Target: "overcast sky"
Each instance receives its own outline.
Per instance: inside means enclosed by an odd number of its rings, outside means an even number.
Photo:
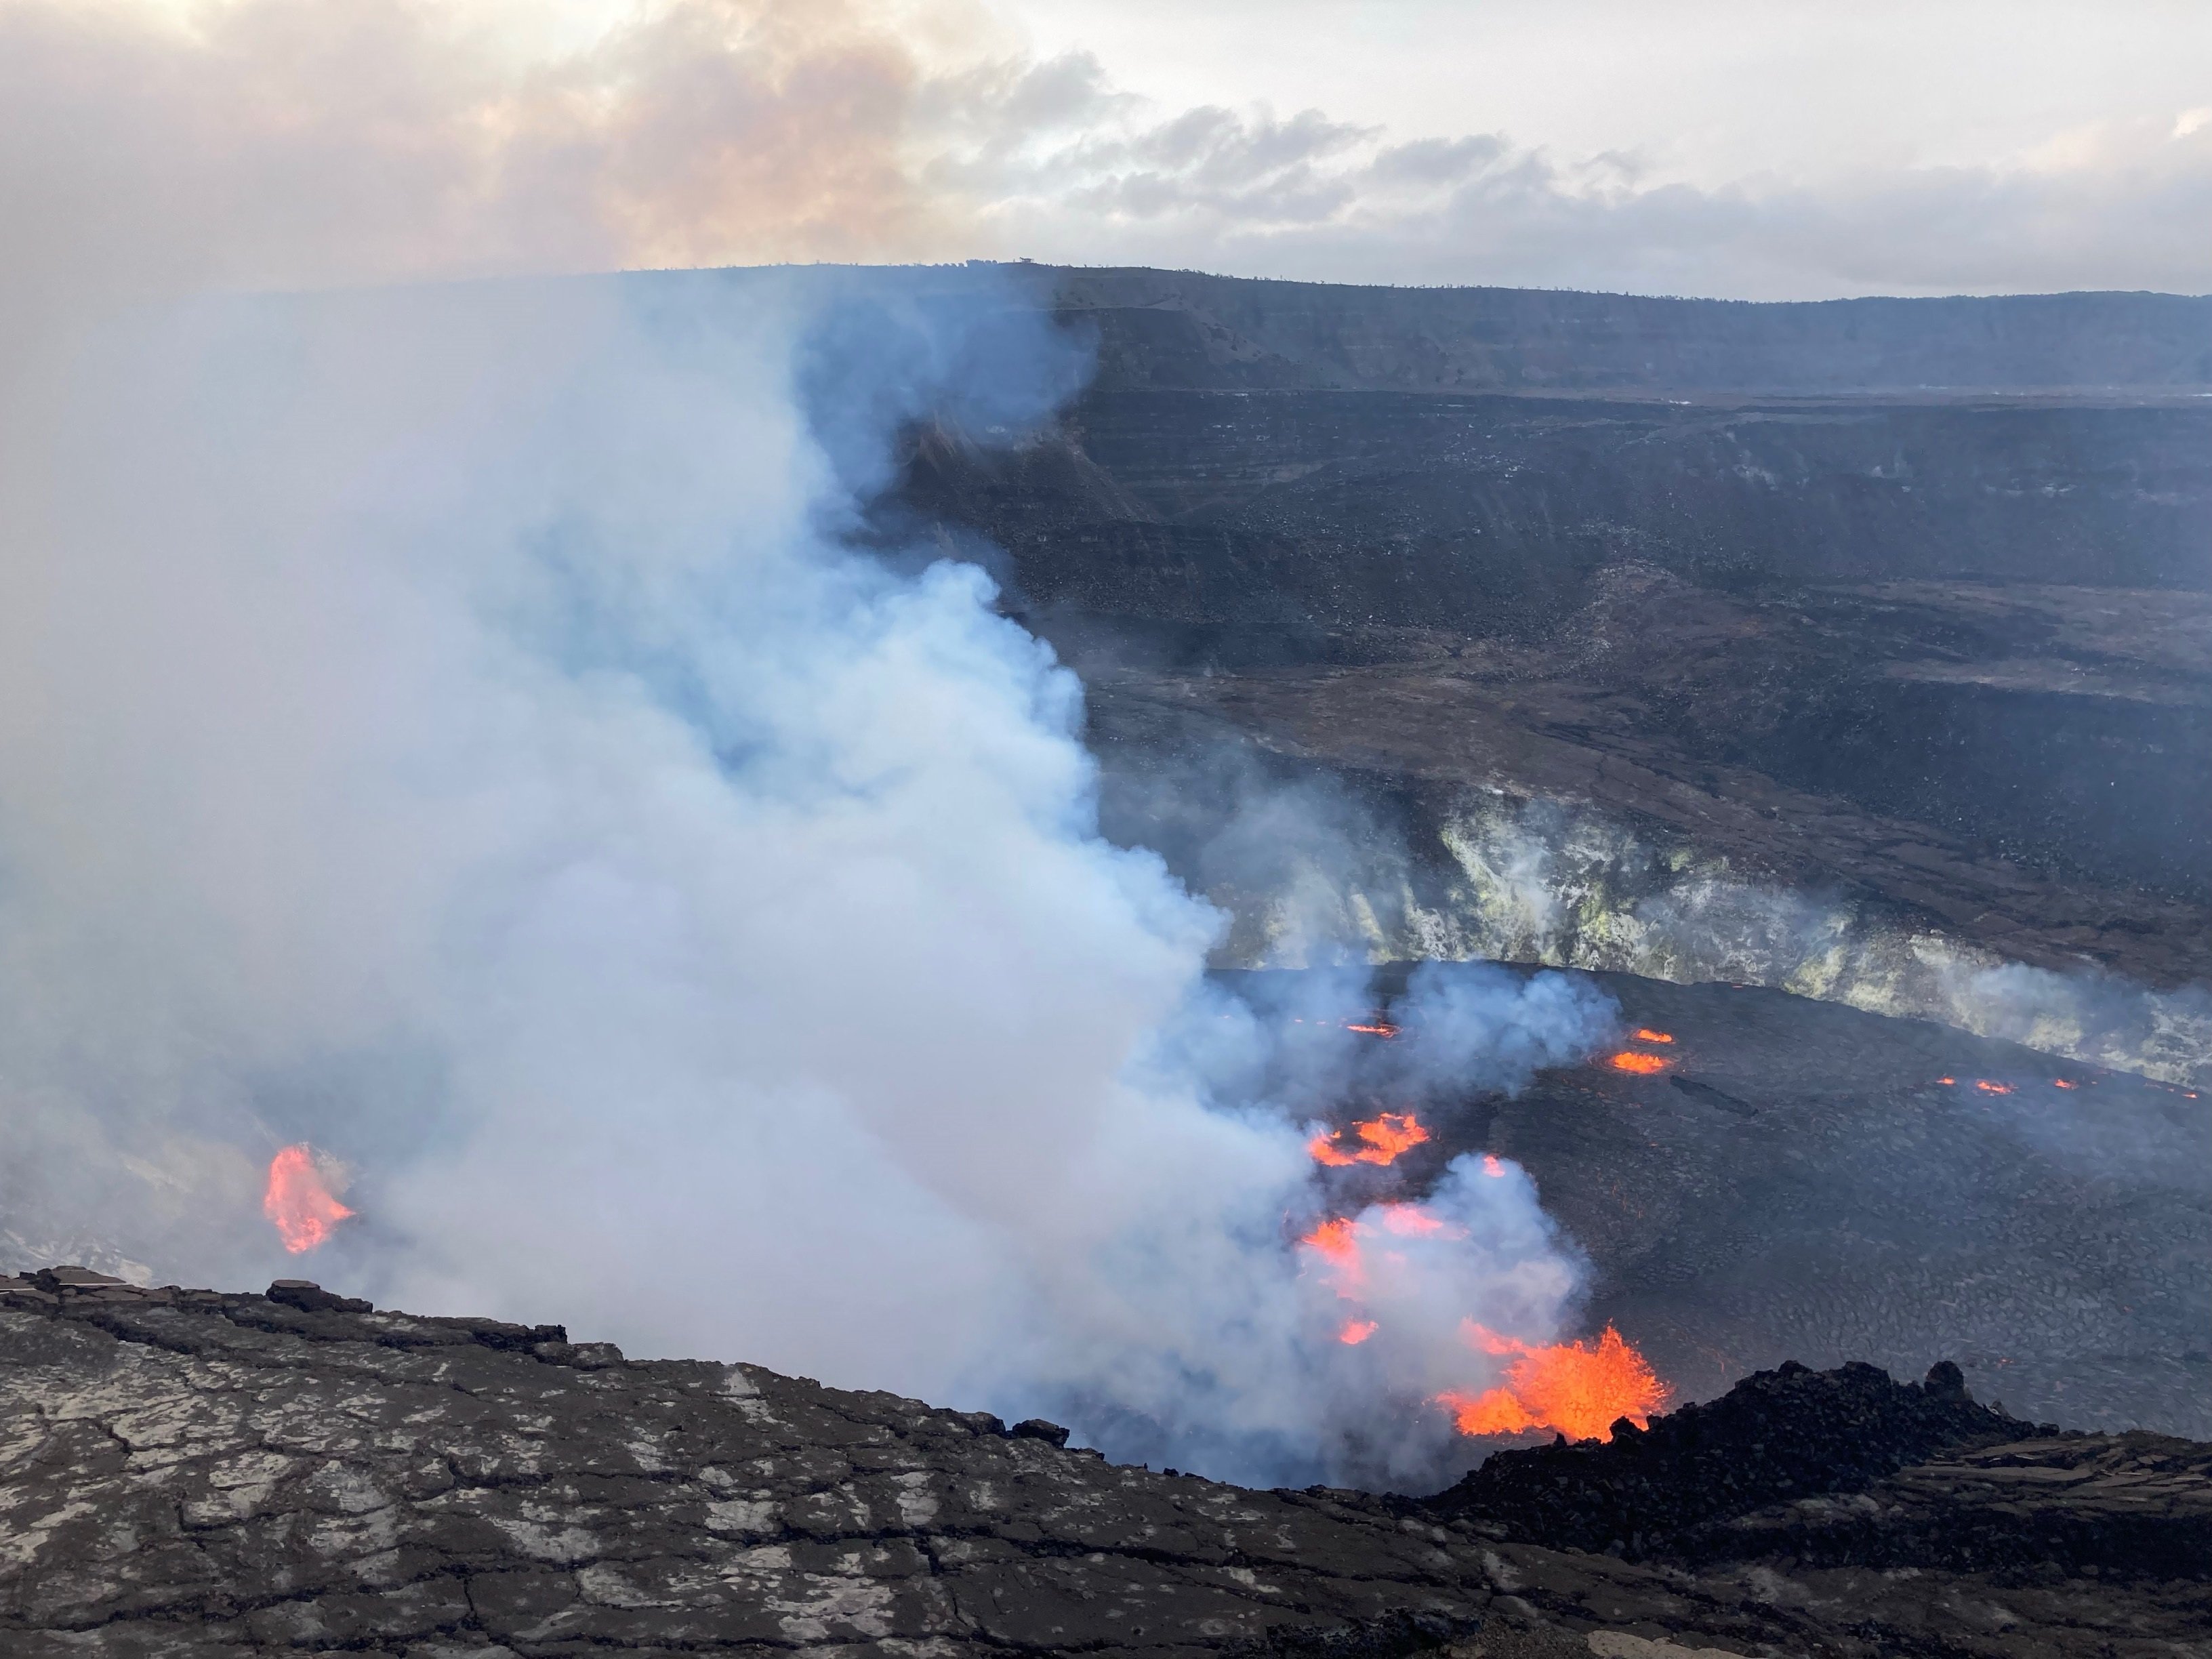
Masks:
[[[59,292],[82,287],[87,266],[243,284],[652,264],[1018,256],[1358,281],[1540,284],[1763,298],[2104,287],[2212,290],[2212,4],[2165,0],[0,0],[0,209],[35,242],[28,264]]]
[[[1502,130],[1522,143],[1578,155],[1632,151],[1659,176],[1715,185],[1771,171],[1815,178],[1882,167],[2007,165],[2100,128],[2149,120],[2160,127],[2212,99],[2212,7],[2194,0],[2094,4],[2081,0],[1118,0],[1111,6],[1055,0],[1008,0],[1002,15],[1024,25],[1036,52],[1092,51],[1117,82],[1175,106],[1268,100],[1282,109],[1318,106],[1339,119],[1389,126],[1400,137]]]

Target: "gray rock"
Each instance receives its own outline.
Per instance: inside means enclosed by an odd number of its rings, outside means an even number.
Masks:
[[[842,1392],[744,1364],[634,1360],[532,1328],[166,1287],[152,1291],[62,1272],[0,1281],[0,1651],[25,1659],[363,1651],[435,1659],[672,1653],[964,1654],[1449,1651],[1497,1658],[1632,1650],[1590,1645],[1592,1632],[1741,1653],[2212,1654],[2212,1601],[2202,1583],[2073,1583],[2001,1590],[1969,1574],[1730,1561],[1704,1574],[1516,1542],[1479,1520],[1442,1523],[1407,1500],[1319,1489],[1267,1493],[1109,1464],[1042,1431],[884,1394]],[[2022,1478],[1976,1475],[1984,1512]],[[2194,1492],[2201,1461],[2160,1475]]]

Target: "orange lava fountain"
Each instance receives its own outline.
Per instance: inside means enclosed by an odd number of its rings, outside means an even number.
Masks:
[[[1505,1385],[1475,1395],[1446,1393],[1435,1397],[1451,1413],[1458,1431],[1473,1437],[1553,1429],[1574,1439],[1611,1439],[1613,1424],[1624,1416],[1641,1428],[1667,1401],[1670,1392],[1641,1354],[1609,1324],[1595,1340],[1538,1346],[1523,1344],[1468,1322],[1468,1339],[1487,1353],[1516,1355],[1507,1371]]]
[[[1356,1123],[1350,1130],[1316,1137],[1307,1145],[1310,1155],[1318,1163],[1329,1167],[1347,1167],[1358,1163],[1388,1166],[1408,1149],[1429,1140],[1431,1135],[1413,1114],[1383,1114],[1374,1120]],[[1365,1144],[1348,1150],[1335,1144],[1346,1133]]]
[[[1447,1392],[1432,1397],[1451,1413],[1458,1432],[1475,1437],[1555,1429],[1576,1439],[1610,1438],[1613,1423],[1625,1417],[1642,1428],[1671,1394],[1643,1356],[1611,1325],[1590,1340],[1532,1347],[1468,1320],[1461,1328],[1468,1341],[1488,1354],[1513,1356],[1504,1385],[1477,1395]],[[1322,1220],[1297,1240],[1317,1258],[1320,1274],[1340,1300],[1354,1304],[1334,1330],[1338,1343],[1358,1347],[1376,1335],[1382,1326],[1363,1307],[1373,1291],[1362,1239],[1465,1237],[1462,1231],[1416,1201],[1373,1205],[1360,1219],[1343,1215]],[[1390,1164],[1403,1152],[1431,1138],[1412,1115],[1385,1114],[1334,1135],[1320,1135],[1309,1143],[1310,1156],[1326,1167]],[[1611,1060],[1623,1070],[1659,1071],[1666,1060],[1626,1050]],[[1384,1243],[1376,1267],[1386,1273],[1406,1258]],[[1481,1164],[1485,1175],[1504,1178],[1510,1167],[1494,1154],[1485,1154]],[[1671,1042],[1665,1034],[1639,1030],[1638,1039]],[[1349,1136],[1364,1144],[1350,1149],[1338,1144]]]
[[[275,1225],[286,1251],[297,1255],[311,1250],[327,1241],[337,1223],[355,1214],[332,1194],[311,1147],[301,1143],[283,1148],[270,1162],[263,1204],[265,1217]]]

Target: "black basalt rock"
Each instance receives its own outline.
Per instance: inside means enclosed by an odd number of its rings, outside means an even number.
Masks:
[[[327,1291],[313,1281],[286,1279],[273,1281],[265,1293],[269,1301],[307,1313],[325,1312],[363,1313],[373,1311],[373,1304],[364,1299],[345,1297]]]
[[[2034,1426],[1972,1401],[1958,1366],[1945,1360],[1920,1384],[1899,1384],[1876,1366],[1856,1362],[1821,1373],[1794,1362],[1746,1378],[1723,1397],[1653,1419],[1645,1431],[1616,1423],[1613,1439],[1500,1452],[1426,1504],[1437,1516],[1492,1521],[1532,1541],[1637,1558],[1678,1551],[1696,1528],[1788,1499],[1864,1490],[1902,1468],[1942,1455],[2018,1440],[2036,1432]]]
[[[1489,1475],[1431,1502],[1334,1489],[1262,1492],[1126,1465],[1060,1445],[1066,1431],[717,1362],[626,1359],[609,1344],[555,1340],[560,1327],[329,1307],[321,1287],[295,1280],[270,1297],[134,1285],[76,1267],[0,1278],[0,1417],[11,1448],[0,1484],[0,1656],[271,1659],[311,1651],[554,1659],[707,1654],[847,1659],[857,1652],[928,1651],[949,1659],[1041,1659],[1066,1652],[1141,1659],[1650,1658],[1712,1650],[1848,1659],[2201,1654],[2212,1621],[2212,1445],[2144,1435],[2045,1434],[1957,1450],[2026,1428],[1971,1402],[1954,1370],[1906,1389],[1866,1366],[1819,1376],[1793,1366],[1615,1441],[1500,1458]],[[1686,1546],[1649,1565],[1510,1534],[1582,1535],[1642,1549],[1670,1526]],[[1765,1493],[1847,1480],[1933,1447],[1937,1452],[1853,1492],[1739,1507]],[[1979,1639],[2002,1607],[2002,1646]]]
[[[1344,1627],[1319,1631],[1295,1626],[1281,1627],[1226,1650],[1231,1659],[1407,1659],[1407,1656],[1451,1650],[1461,1639],[1484,1631],[1483,1621],[1432,1613],[1397,1612],[1380,1619],[1361,1620]]]

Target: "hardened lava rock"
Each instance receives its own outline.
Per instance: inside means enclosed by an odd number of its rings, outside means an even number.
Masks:
[[[1722,1398],[1654,1419],[1644,1431],[1624,1419],[1613,1425],[1611,1439],[1502,1452],[1431,1502],[1436,1514],[1474,1516],[1504,1524],[1516,1535],[1558,1546],[1638,1556],[1678,1550],[1705,1524],[1784,1500],[1824,1493],[1862,1492],[1909,1465],[2035,1436],[2038,1428],[1972,1401],[1958,1366],[1939,1362],[1923,1384],[1899,1384],[1876,1366],[1856,1363],[1820,1373],[1794,1363],[1746,1378]]]
[[[1017,1425],[878,1393],[845,1392],[744,1364],[633,1359],[556,1327],[384,1311],[295,1279],[257,1296],[137,1286],[77,1267],[0,1279],[0,1652],[11,1659],[253,1659],[338,1651],[430,1659],[613,1659],[618,1656],[1267,1655],[1366,1659],[1434,1652],[1471,1659],[1683,1659],[1730,1653],[1804,1659],[2212,1659],[2212,1588],[2203,1575],[2212,1448],[2144,1436],[2047,1436],[1972,1405],[1953,1383],[1901,1389],[1870,1369],[1774,1374],[1616,1446],[1526,1455],[1432,1501],[1323,1490],[1258,1492],[1107,1462],[1041,1419]],[[1674,1559],[1633,1561],[1570,1547],[1626,1504],[1682,1549]]]

